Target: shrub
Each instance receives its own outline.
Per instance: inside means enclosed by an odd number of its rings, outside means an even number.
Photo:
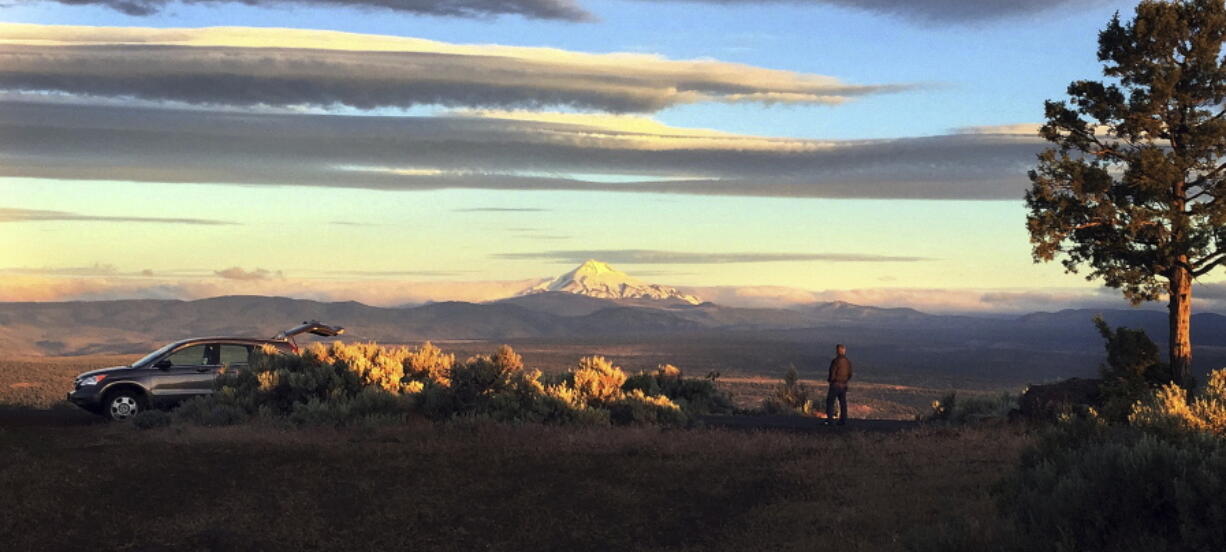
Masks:
[[[1187,391],[1172,383],[1162,387],[1155,392],[1145,401],[1136,404],[1129,418],[1130,422],[1135,426],[1161,434],[1169,438],[1177,438],[1190,432],[1206,432],[1226,439],[1226,368],[1211,372],[1208,383],[1198,396],[1189,401]]]
[[[216,399],[216,393],[212,397],[199,397],[186,401],[177,407],[171,414],[173,422],[188,423],[205,426],[221,426],[232,425],[249,421],[253,413],[236,406],[233,402]]]
[[[1226,506],[1220,499],[1226,491],[1226,447],[1220,439],[1204,434],[1180,440],[1171,440],[1130,427],[1104,427],[1100,421],[1079,420],[1047,432],[1035,447],[1024,454],[1020,470],[998,489],[998,504],[1041,549],[1084,550],[1222,550],[1226,545]]]
[[[654,425],[680,425],[686,423],[687,417],[678,405],[665,396],[648,396],[640,390],[635,390],[608,404],[608,408],[610,420],[614,423],[621,424]]]
[[[219,376],[213,395],[186,402],[170,417],[173,421],[203,425],[228,425],[260,418],[271,422],[304,425],[367,425],[402,421],[414,413],[438,420],[465,418],[512,422],[535,422],[607,425],[612,422],[627,424],[682,424],[688,422],[690,412],[709,412],[730,409],[731,401],[716,389],[713,381],[684,380],[679,369],[667,364],[635,381],[645,389],[635,388],[621,369],[602,357],[583,357],[576,368],[550,385],[543,382],[540,370],[525,369],[522,358],[506,345],[489,355],[478,355],[460,363],[428,342],[415,349],[364,344],[314,344],[298,354],[287,354],[268,347],[254,353],[249,369]]]
[[[1018,408],[1020,395],[1007,392],[1003,392],[997,395],[982,397],[959,397],[956,392],[952,392],[941,399],[932,403],[932,412],[925,420],[952,423],[956,424],[991,421],[1000,421],[1007,420],[1012,412]]]
[[[642,372],[628,378],[622,389],[628,393],[640,391],[647,396],[664,396],[681,407],[689,415],[699,415],[731,412],[733,408],[732,398],[726,393],[719,390],[714,379],[686,379],[680,369],[670,364],[665,364],[650,372]]]
[[[404,360],[403,370],[408,381],[430,382],[442,385],[450,385],[449,379],[452,369],[455,364],[455,359],[454,355],[444,353],[430,342],[426,342],[417,349],[408,352]]]
[[[627,375],[619,368],[603,357],[597,356],[580,358],[578,367],[569,374],[566,380],[577,393],[580,398],[593,406],[619,399],[623,393],[622,386],[627,382]]]
[[[1094,324],[1104,339],[1108,359],[1107,364],[1100,366],[1102,403],[1101,413],[1108,421],[1125,422],[1134,404],[1149,395],[1152,389],[1173,381],[1173,375],[1168,366],[1160,361],[1158,348],[1143,330],[1120,327],[1112,330],[1101,317],[1095,317]]]
[[[763,401],[763,408],[766,413],[773,414],[789,414],[812,415],[814,410],[807,386],[800,381],[798,373],[794,365],[789,365],[788,370],[774,394]]]

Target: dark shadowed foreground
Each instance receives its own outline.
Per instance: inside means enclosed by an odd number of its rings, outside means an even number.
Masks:
[[[399,427],[364,430],[282,430],[258,426],[138,430],[128,426],[100,424],[58,426],[6,424],[0,427],[0,486],[8,497],[0,528],[8,550],[115,549],[338,549],[521,550],[532,549],[703,550],[798,549],[891,550],[917,538],[926,541],[952,523],[960,526],[996,523],[988,488],[1013,466],[1027,438],[1009,428],[927,429],[889,433],[858,432],[805,434],[719,430],[598,429],[425,422]]]

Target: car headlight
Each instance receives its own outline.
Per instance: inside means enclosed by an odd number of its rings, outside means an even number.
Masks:
[[[78,386],[89,386],[96,385],[105,379],[108,375],[102,374],[83,378],[78,381]]]

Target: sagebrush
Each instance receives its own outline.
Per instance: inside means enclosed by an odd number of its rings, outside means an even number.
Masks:
[[[478,416],[504,422],[685,425],[697,414],[731,411],[731,400],[710,381],[685,379],[677,368],[665,365],[655,372],[630,376],[602,356],[584,357],[567,374],[548,379],[538,370],[525,368],[522,357],[505,344],[490,355],[476,355],[461,362],[428,342],[417,348],[380,346],[372,343],[313,345],[294,355],[267,348],[254,353],[249,368],[220,376],[212,395],[187,401],[174,412],[174,419],[205,425],[228,425],[259,418],[302,425],[339,425],[400,422],[413,415],[439,420]],[[150,426],[161,425],[159,421],[150,420]]]

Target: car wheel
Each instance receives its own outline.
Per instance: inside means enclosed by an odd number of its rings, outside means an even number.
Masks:
[[[103,415],[112,421],[122,421],[129,420],[148,407],[143,395],[129,390],[119,390],[108,394],[103,406]]]

